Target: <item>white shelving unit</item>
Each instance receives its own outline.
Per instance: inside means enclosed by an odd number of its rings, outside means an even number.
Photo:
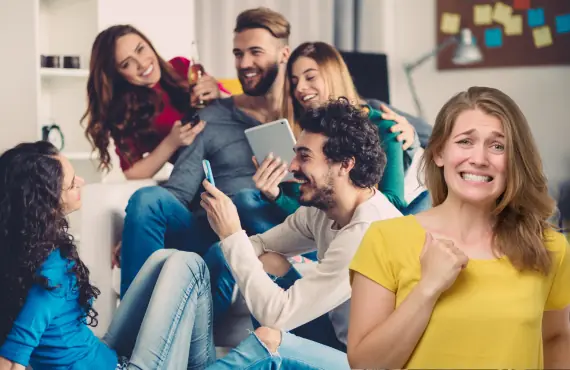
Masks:
[[[54,68],[40,68],[40,75],[47,78],[52,77],[75,77],[84,78],[88,77],[89,71],[88,69],[76,69]]]
[[[93,164],[93,158],[91,146],[84,134],[84,128],[80,121],[86,109],[86,87],[91,46],[99,30],[98,13],[99,0],[35,0],[37,5],[37,29],[37,73],[40,77],[38,85],[37,100],[39,104],[37,124],[38,139],[41,138],[42,127],[46,125],[57,124],[63,133],[65,142],[63,150],[74,162],[77,171],[83,174],[90,181],[101,181],[102,175]],[[80,60],[80,69],[62,68],[43,68],[39,65],[40,55],[78,56]]]

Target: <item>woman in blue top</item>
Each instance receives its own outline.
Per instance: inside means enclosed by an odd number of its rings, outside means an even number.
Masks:
[[[266,328],[260,328],[223,359],[215,362],[215,350],[212,338],[212,310],[209,272],[204,262],[197,254],[172,250],[160,250],[149,258],[126,293],[104,338],[99,340],[88,327],[97,325],[97,313],[92,305],[100,291],[89,282],[89,271],[79,257],[73,238],[68,232],[66,216],[81,207],[80,189],[84,182],[74,171],[69,161],[48,142],[23,143],[0,155],[0,370],[23,370],[30,364],[34,370],[54,369],[88,370],[139,369],[211,369],[268,368],[282,365],[297,366],[295,360],[287,358],[289,335]],[[346,360],[333,353],[327,357],[339,364]],[[315,369],[315,365],[305,364],[299,368]],[[272,354],[278,347],[282,357]]]

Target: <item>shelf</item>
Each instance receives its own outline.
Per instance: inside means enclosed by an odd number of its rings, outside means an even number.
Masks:
[[[61,153],[70,160],[93,160],[97,159],[97,155],[96,153],[88,152],[66,152],[65,150]]]
[[[85,69],[60,68],[59,68],[40,68],[40,75],[43,77],[88,77],[89,73],[89,70]]]

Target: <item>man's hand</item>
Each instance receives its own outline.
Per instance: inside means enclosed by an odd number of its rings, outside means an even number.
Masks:
[[[255,157],[252,158],[257,170],[253,177],[253,180],[256,186],[269,200],[273,201],[278,197],[280,192],[279,185],[288,172],[288,166],[286,162],[282,162],[280,158],[275,158],[271,152],[268,157],[262,162],[260,167]]]
[[[207,217],[211,227],[218,236],[222,240],[243,229],[242,228],[236,206],[233,203],[231,199],[205,179],[202,184],[207,192],[201,193],[201,198],[200,205],[204,208],[207,213]]]
[[[386,120],[391,120],[397,122],[391,128],[391,132],[399,132],[401,133],[397,136],[397,140],[402,143],[403,150],[406,150],[411,147],[415,139],[415,129],[409,122],[406,118],[396,113],[386,105],[382,103],[381,108],[383,112],[381,117]]]
[[[191,91],[191,105],[196,106],[200,101],[207,102],[220,98],[221,94],[217,80],[213,77],[208,75],[203,75],[198,81]]]

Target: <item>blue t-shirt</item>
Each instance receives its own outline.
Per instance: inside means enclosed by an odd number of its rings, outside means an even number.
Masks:
[[[73,370],[94,369],[108,370],[115,369],[117,362],[117,356],[115,352],[98,339],[88,327],[78,319],[82,316],[82,310],[78,300],[79,293],[74,273],[69,271],[74,263],[63,258],[57,249],[48,256],[41,268],[40,274],[48,279],[50,287],[58,287],[50,291],[38,285],[32,286],[26,299],[25,303],[5,341],[0,347],[0,356],[10,361],[26,366],[31,365],[34,370],[50,370],[69,369]]]

